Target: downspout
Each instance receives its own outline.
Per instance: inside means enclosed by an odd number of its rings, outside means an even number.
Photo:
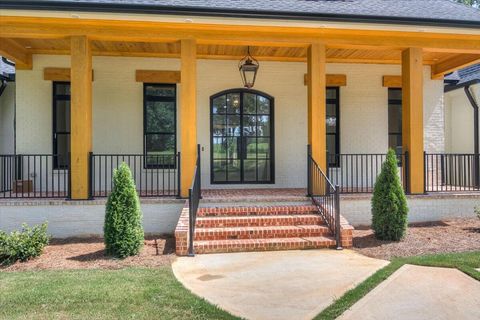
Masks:
[[[7,86],[7,81],[4,79],[3,78],[0,86],[0,97],[1,97],[4,91]]]
[[[463,87],[467,97],[471,104],[474,111],[474,183],[475,187],[480,187],[480,158],[479,153],[480,149],[479,140],[479,106],[472,93],[470,90],[470,85]]]

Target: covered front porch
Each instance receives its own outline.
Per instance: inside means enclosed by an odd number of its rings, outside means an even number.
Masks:
[[[16,153],[0,156],[1,198],[67,198],[83,200],[107,196],[111,189],[112,171],[122,162],[129,163],[141,197],[186,197],[192,184],[197,159],[201,159],[199,168],[202,189],[306,188],[308,183],[308,162],[307,145],[311,145],[311,156],[322,171],[342,193],[370,193],[388,148],[395,147],[399,155],[400,174],[407,192],[413,194],[442,191],[478,191],[478,154],[446,155],[444,145],[443,74],[478,60],[478,44],[468,36],[400,31],[343,30],[296,27],[238,26],[81,19],[72,24],[69,19],[2,17],[5,24],[0,31],[1,42],[11,44],[1,48],[3,55],[17,62],[16,123]],[[254,89],[240,89],[243,85],[238,70],[238,62],[248,51],[261,63]]]

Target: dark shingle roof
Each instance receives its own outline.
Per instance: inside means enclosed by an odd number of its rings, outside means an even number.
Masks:
[[[11,78],[14,73],[15,75],[15,67],[8,63],[7,64],[1,56],[0,58],[0,79],[6,79]]]
[[[455,89],[461,88],[467,85],[470,85],[474,83],[480,83],[480,64],[476,64],[478,65],[473,65],[463,69],[454,72],[444,77],[446,91],[457,90]]]
[[[231,16],[257,16],[271,18],[289,18],[318,20],[365,21],[388,23],[404,23],[480,27],[480,10],[447,0],[42,0],[18,0],[12,1],[0,0],[0,8],[13,8],[56,9],[94,11],[109,11],[177,14],[191,14]]]
[[[459,84],[465,83],[474,80],[480,80],[480,64],[478,64],[459,70],[458,73],[460,79]]]

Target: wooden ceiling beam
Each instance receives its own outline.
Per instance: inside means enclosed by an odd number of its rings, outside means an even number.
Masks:
[[[0,55],[6,58],[15,62],[15,69],[24,69],[28,70],[32,69],[32,55],[22,46],[15,41],[11,39],[0,39]]]
[[[171,42],[186,38],[196,38],[198,43],[211,44],[219,43],[234,45],[293,46],[303,46],[320,41],[328,47],[366,47],[399,48],[416,47],[423,48],[427,51],[480,54],[480,34],[457,34],[418,32],[317,28],[232,25],[152,22],[78,19],[25,17],[18,17],[2,16],[0,31],[0,37],[48,39],[63,38],[80,34],[88,35],[91,40],[122,41],[153,42]]]
[[[462,54],[464,55],[459,55],[440,62],[432,66],[431,70],[432,74],[431,75],[432,79],[443,79],[444,75],[452,72],[480,62],[480,54]]]
[[[93,51],[92,56],[104,56],[127,57],[141,57],[164,58],[178,59],[181,55],[178,53],[172,53],[136,51]],[[361,64],[401,64],[401,60],[389,59],[357,58],[341,58],[331,57],[327,59],[327,63],[338,63]],[[260,61],[296,62],[306,62],[306,57],[271,56],[254,56]],[[215,60],[240,60],[244,55],[230,55],[208,54],[198,54],[196,59]],[[29,51],[33,54],[58,55],[69,55],[71,51],[67,50],[37,49],[33,49]],[[431,60],[424,60],[424,65],[431,65],[435,62]]]

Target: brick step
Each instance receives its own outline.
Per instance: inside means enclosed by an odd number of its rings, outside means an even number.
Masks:
[[[206,217],[211,216],[239,216],[262,215],[278,215],[301,214],[313,214],[317,212],[316,207],[312,205],[289,205],[285,206],[244,206],[214,207],[206,207],[200,208],[198,212],[198,216],[202,216]]]
[[[196,228],[214,228],[231,227],[276,226],[317,225],[323,225],[323,221],[320,215],[310,214],[296,215],[272,215],[250,216],[237,216],[201,217],[197,217],[196,224]]]
[[[273,226],[251,227],[238,227],[216,228],[195,228],[195,241],[200,240],[222,240],[245,239],[285,238],[306,237],[314,237],[331,235],[330,231],[326,226],[314,225],[299,225],[295,226]]]
[[[291,250],[311,249],[330,248],[335,248],[335,240],[330,237],[305,237],[303,238],[297,237],[291,238],[281,238],[259,239],[220,240],[212,240],[194,241],[194,249],[196,254],[215,253],[239,252],[258,251]]]

